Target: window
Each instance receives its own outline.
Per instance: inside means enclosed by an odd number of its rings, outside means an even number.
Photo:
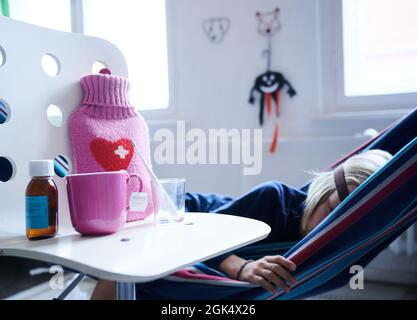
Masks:
[[[417,44],[415,40],[417,35],[417,2],[413,0],[333,0],[320,0],[317,7],[320,45],[318,71],[321,111],[325,113],[356,112],[362,112],[366,111],[368,115],[374,115],[384,109],[388,118],[403,114],[415,106],[417,99]]]
[[[167,109],[170,104],[166,16],[165,0],[140,1],[130,0],[79,0],[75,1],[65,0],[12,0],[8,2],[11,18],[38,25],[63,31],[76,30],[92,36],[103,38],[112,42],[121,50],[127,61],[130,81],[132,86],[131,101],[134,106],[141,110],[148,110]],[[71,21],[77,25],[71,26]]]
[[[37,0],[35,1],[31,0],[12,0],[8,2],[9,10],[9,14],[11,18],[29,23],[63,31],[71,31],[70,0]]]
[[[342,6],[343,14],[343,46],[344,68],[344,91],[346,96],[357,96],[395,94],[417,92],[417,1],[413,0],[364,0],[343,0]]]
[[[123,53],[127,61],[130,81],[132,86],[131,97],[131,103],[141,110],[148,109],[166,109],[169,105],[169,86],[165,5],[165,0],[140,1],[124,0],[113,1],[107,0],[88,0],[83,2],[84,20],[84,34],[91,35],[107,39],[116,45]]]

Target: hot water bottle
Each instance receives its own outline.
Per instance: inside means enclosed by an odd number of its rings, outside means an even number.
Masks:
[[[127,203],[131,203],[130,199],[135,195],[137,201],[137,192],[141,190],[139,203],[135,202],[135,206],[128,211],[128,221],[142,220],[154,212],[154,207],[152,193],[151,179],[139,155],[140,151],[146,163],[151,164],[148,128],[143,118],[130,103],[128,97],[130,86],[127,78],[112,75],[107,71],[99,74],[87,75],[80,80],[84,95],[82,103],[70,116],[69,125],[74,173],[84,173],[110,171],[126,170],[131,174],[138,174],[143,184],[143,189],[138,191],[140,183],[137,179],[130,179],[128,187],[128,196]]]

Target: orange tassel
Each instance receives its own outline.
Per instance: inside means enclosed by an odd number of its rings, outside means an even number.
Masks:
[[[280,91],[276,91],[275,96],[276,100],[275,98],[276,102],[275,100],[276,104],[276,115],[278,118],[280,111]]]
[[[271,112],[271,94],[267,93],[266,95],[265,93],[266,103],[266,108],[268,116],[270,116]]]
[[[272,154],[276,152],[278,140],[278,124],[275,124],[275,126],[273,138],[270,148],[270,153],[272,153]]]

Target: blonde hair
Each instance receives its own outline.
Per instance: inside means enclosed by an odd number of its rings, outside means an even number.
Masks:
[[[392,158],[391,154],[385,151],[379,150],[368,150],[368,151],[352,156],[343,163],[343,167],[345,176],[346,184],[356,188],[370,176]],[[309,187],[306,200],[305,201],[305,208],[301,223],[301,230],[304,236],[305,235],[312,230],[308,230],[308,224],[311,219],[314,212],[322,203],[326,201],[329,197],[336,189],[333,175],[333,171],[326,171],[322,172],[313,172],[314,177]]]

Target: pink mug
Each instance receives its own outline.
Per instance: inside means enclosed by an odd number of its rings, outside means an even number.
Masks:
[[[67,184],[67,190],[71,220],[72,224],[76,231],[84,235],[102,235],[114,233],[121,229],[126,222],[128,209],[127,190],[128,181],[134,177],[138,179],[139,183],[139,192],[142,192],[143,183],[138,175],[129,175],[127,171],[123,171],[102,172],[78,174],[74,174],[66,176]]]

